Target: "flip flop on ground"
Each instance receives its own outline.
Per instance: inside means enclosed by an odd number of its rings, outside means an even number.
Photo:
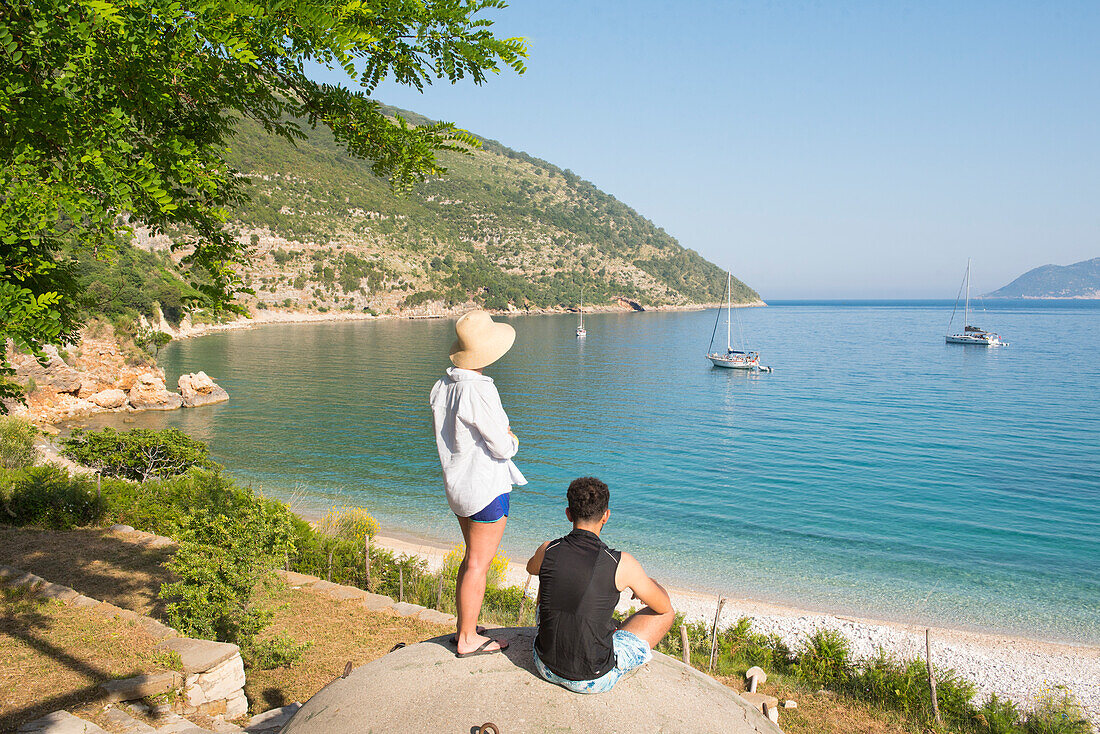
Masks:
[[[509,646],[509,642],[502,640],[496,640],[491,638],[487,640],[475,650],[465,653],[456,652],[456,657],[461,658],[499,653],[505,651]],[[494,642],[498,644],[499,647],[495,649],[485,649]]]

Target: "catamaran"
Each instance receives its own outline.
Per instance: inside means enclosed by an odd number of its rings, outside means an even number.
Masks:
[[[732,308],[731,273],[727,272],[727,301],[726,318],[727,328],[727,348],[724,353],[716,352],[708,352],[707,357],[715,367],[763,372],[771,372],[771,367],[760,366],[759,355],[756,351],[745,351],[733,349],[731,338],[731,318]],[[719,309],[711,341],[713,347],[714,332],[716,332],[721,313]],[[740,315],[738,318],[740,330]]]
[[[965,280],[965,299],[963,324],[964,328],[962,333],[949,334],[945,335],[945,343],[950,344],[985,346],[1008,346],[1007,342],[1003,342],[999,334],[987,331],[975,326],[969,325],[969,306],[970,276],[971,262],[968,258]],[[959,298],[962,294],[960,288],[960,294],[958,294],[949,324],[949,328],[954,319],[957,308]]]

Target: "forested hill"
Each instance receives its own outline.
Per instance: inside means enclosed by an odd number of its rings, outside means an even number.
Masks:
[[[986,297],[1021,298],[1077,298],[1100,299],[1100,257],[1065,266],[1047,265],[1032,269],[1007,285],[987,295]]]
[[[249,274],[256,301],[267,307],[328,310],[434,312],[476,304],[495,309],[574,307],[583,298],[585,306],[631,302],[647,307],[724,301],[725,273],[626,205],[567,170],[487,140],[470,156],[447,152],[440,156],[449,173],[424,183],[403,197],[392,194],[386,181],[372,175],[366,163],[347,156],[327,131],[315,131],[295,145],[269,135],[252,122],[243,121],[233,142],[232,163],[252,179],[251,201],[234,214],[242,238],[255,246]],[[735,279],[734,299],[755,302],[757,293]],[[416,114],[400,111],[411,123],[426,121]]]

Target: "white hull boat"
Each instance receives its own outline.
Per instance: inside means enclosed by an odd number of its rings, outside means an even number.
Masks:
[[[970,259],[968,259],[965,281],[964,329],[962,333],[951,334],[945,335],[945,343],[950,344],[990,347],[1008,346],[1008,343],[1003,341],[999,334],[987,331],[969,324]],[[952,315],[952,322],[957,309],[959,295],[957,297]]]
[[[756,372],[772,372],[770,367],[760,365],[759,353],[751,351],[747,352],[733,349],[731,339],[731,316],[732,310],[731,275],[728,271],[727,276],[727,347],[725,352],[709,352],[706,356],[713,366],[722,368]],[[716,331],[718,322],[716,318],[715,329]],[[710,342],[713,344],[714,333]]]
[[[945,342],[949,344],[958,344],[980,346],[1007,346],[996,333],[982,331],[978,331],[970,333],[958,334],[945,336]]]
[[[582,285],[581,299],[578,308],[578,325],[575,332],[577,338],[584,338],[587,336],[587,332],[584,326],[583,317],[583,287]]]
[[[761,369],[759,363],[759,356],[755,353],[747,353],[732,351],[726,355],[721,355],[717,353],[708,354],[707,358],[711,361],[714,366],[731,369],[752,370],[756,370]]]

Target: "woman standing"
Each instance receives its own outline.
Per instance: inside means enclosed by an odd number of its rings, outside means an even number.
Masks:
[[[518,450],[518,439],[512,431],[492,378],[484,375],[482,370],[502,357],[515,341],[515,330],[511,325],[494,322],[487,312],[479,310],[462,315],[455,324],[457,339],[450,352],[450,359],[454,366],[433,387],[430,398],[436,439],[449,505],[458,519],[465,542],[465,554],[457,576],[457,633],[454,639],[459,657],[501,652],[509,643],[484,637],[477,626],[484,595],[489,567],[500,545],[509,512],[509,495],[513,485],[525,485],[526,480],[511,460]]]

